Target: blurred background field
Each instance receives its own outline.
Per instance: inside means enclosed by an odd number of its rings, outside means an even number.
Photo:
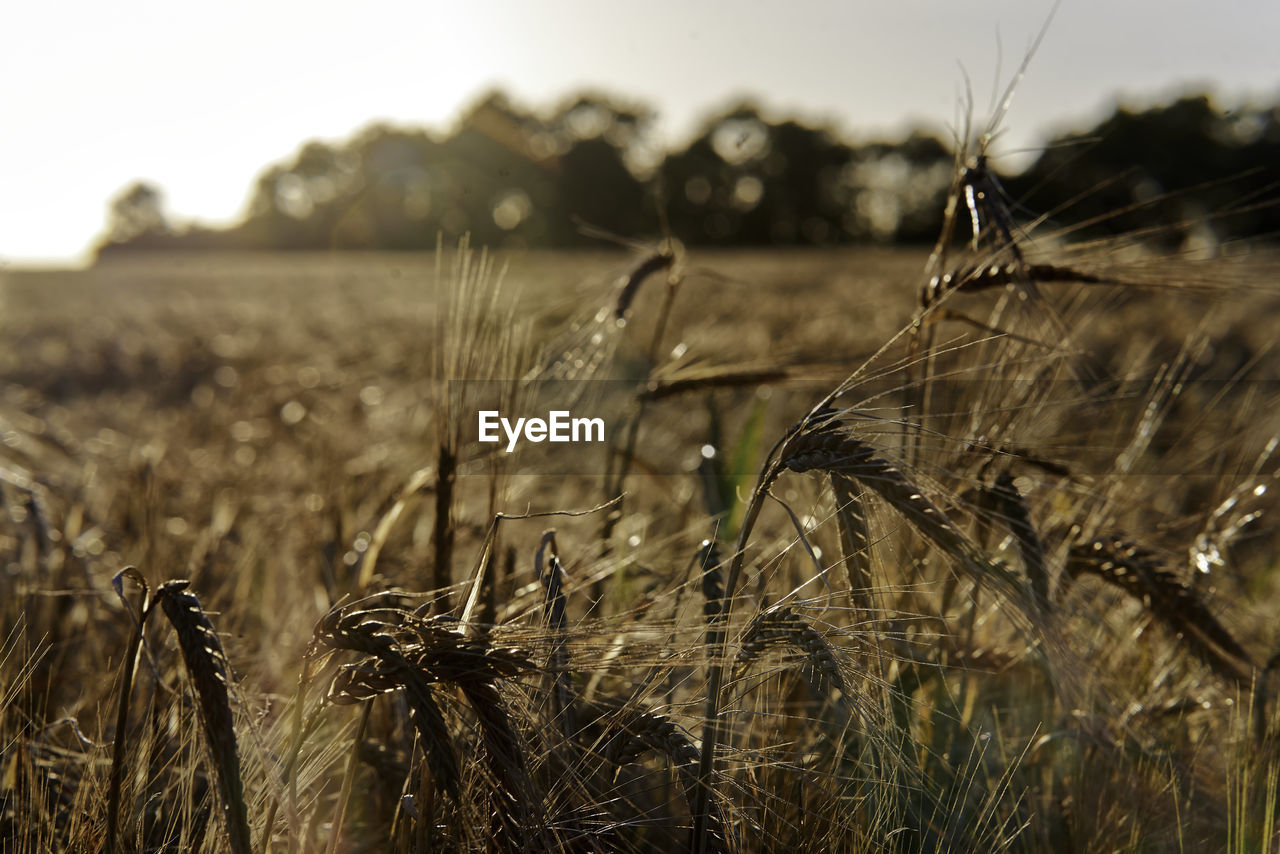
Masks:
[[[124,253],[85,271],[12,272],[6,277],[0,415],[4,419],[6,719],[12,752],[4,822],[11,839],[58,848],[100,833],[112,704],[129,623],[110,582],[125,565],[138,565],[152,582],[187,577],[214,621],[232,667],[251,815],[258,821],[273,798],[262,767],[285,734],[302,657],[323,614],[346,597],[379,590],[427,592],[438,584],[439,538],[431,489],[403,492],[421,472],[428,487],[438,469],[449,383],[436,362],[450,309],[465,292],[448,270],[459,253],[446,249],[439,268],[433,253]],[[555,519],[566,567],[575,665],[597,696],[627,671],[692,681],[646,702],[695,732],[700,662],[696,633],[666,659],[644,651],[648,631],[697,632],[684,599],[688,555],[744,502],[765,449],[826,392],[865,361],[899,386],[905,347],[926,253],[913,249],[690,251],[657,365],[645,358],[664,292],[659,276],[639,292],[625,327],[611,323],[619,279],[636,263],[626,252],[502,252],[476,294],[498,293],[502,316],[526,323],[530,349],[555,355],[585,329],[610,328],[616,339],[600,374],[637,393],[665,368],[764,366],[782,373],[742,388],[703,388],[650,403],[634,457],[625,514],[605,541],[597,517]],[[1018,670],[1019,648],[1001,629],[966,630],[964,604],[938,636],[929,628],[939,570],[878,510],[885,623],[874,633],[852,621],[841,588],[802,557],[786,515],[767,513],[757,533],[763,562],[744,595],[760,609],[781,595],[823,622],[848,674],[861,673],[867,698],[884,686],[853,665],[877,636],[895,644],[891,673],[906,679],[908,647],[986,689],[976,707],[955,710],[927,688],[898,688],[923,717],[907,729],[935,741],[920,759],[926,777],[908,786],[931,810],[980,821],[971,838],[913,829],[903,850],[939,850],[961,838],[1013,840],[1026,850],[1088,849],[1136,821],[1133,839],[1163,850],[1185,835],[1194,851],[1257,837],[1261,807],[1234,817],[1260,785],[1243,753],[1250,698],[1183,655],[1159,618],[1136,616],[1115,593],[1057,582],[1077,654],[1115,657],[1085,679],[1095,690],[1133,705],[1104,724],[1120,743],[1072,760],[1050,752],[1015,758],[1053,720],[1042,685],[983,675],[993,659]],[[1048,536],[1065,537],[1071,500],[1121,495],[1104,524],[1140,531],[1158,556],[1194,582],[1186,550],[1233,489],[1271,481],[1250,467],[1276,432],[1273,261],[1256,252],[1235,258],[1094,258],[1149,283],[1145,288],[1078,288],[1054,299],[1081,332],[1072,343],[1138,392],[1099,389],[1081,399],[1075,416],[1052,401],[1007,416],[1059,441],[1043,452],[1074,471],[1067,487],[1033,466],[1017,469]],[[609,497],[607,453],[617,453],[603,448],[507,458],[486,445],[459,443],[451,502],[453,607],[458,607],[493,511],[586,509]],[[158,850],[208,833],[210,775],[189,716],[134,727],[153,765],[129,790],[179,812],[162,814],[136,800],[132,830]],[[1233,533],[1197,590],[1259,661],[1269,654],[1277,589],[1274,529],[1266,512]],[[507,522],[490,617],[525,632],[542,596],[530,559],[546,519]],[[1005,716],[1016,718],[982,773],[1051,776],[1030,807],[946,758]],[[400,776],[367,758],[368,791],[344,833],[355,851],[384,845]],[[1182,389],[1149,440],[1151,477],[1109,471],[1175,365]],[[962,508],[985,479],[945,442],[917,465],[916,473]],[[776,493],[800,512],[820,553],[839,554],[829,509],[804,478],[792,477]],[[823,805],[802,798],[759,814],[808,814],[835,847],[871,845],[896,819],[870,817],[862,831],[837,829]],[[338,755],[313,753],[307,808],[325,812],[338,796]],[[718,512],[702,465],[707,449],[745,455]],[[368,736],[399,769],[415,755],[389,706]],[[809,761],[775,756],[767,736],[756,753],[742,745],[729,753],[749,779]],[[1026,369],[1001,359],[959,368],[963,395]],[[1004,336],[945,318],[935,325],[943,359],[948,346]],[[376,575],[363,576],[371,542],[398,496],[409,503],[401,521],[379,540]],[[685,833],[678,814],[619,847],[639,850]],[[484,381],[514,386],[519,378],[483,351]],[[1161,763],[1195,777],[1161,797]],[[616,633],[638,633],[616,660],[598,659]],[[1083,801],[1077,786],[1106,778],[1111,796]],[[784,701],[785,680],[756,696],[762,712]],[[819,725],[825,712],[804,706],[790,726]],[[591,410],[621,428],[630,409]],[[1021,834],[1005,823],[1025,808],[1031,829]],[[326,833],[278,830],[308,846]],[[971,416],[1003,419],[997,408],[974,408]],[[1138,750],[1139,782],[1122,750]],[[536,626],[524,643],[546,643]],[[442,835],[462,818],[445,814]],[[151,697],[153,716],[171,703]]]

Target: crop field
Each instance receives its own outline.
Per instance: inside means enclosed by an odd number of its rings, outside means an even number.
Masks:
[[[79,272],[7,271],[0,296],[0,564],[0,848],[6,851],[1155,851],[1277,851],[1276,632],[1280,585],[1275,518],[1280,360],[1274,350],[1280,264],[1260,251],[1158,254],[1129,239],[1088,243],[1007,233],[989,209],[975,250],[961,201],[955,238],[921,250],[699,252],[656,245],[635,252],[490,254],[461,244],[428,254],[124,255]],[[602,442],[479,441],[479,412],[526,419],[561,411],[603,422]]]

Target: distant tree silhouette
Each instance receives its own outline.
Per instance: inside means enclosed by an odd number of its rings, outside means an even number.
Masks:
[[[686,149],[665,158],[659,173],[668,193],[672,224],[685,239],[697,243],[767,245],[820,245],[872,240],[926,240],[935,236],[954,162],[949,149],[937,139],[918,132],[899,144],[877,143],[853,148],[837,139],[829,130],[810,127],[793,120],[772,123],[763,118],[757,105],[746,101],[712,119]]]
[[[228,229],[176,228],[166,219],[160,190],[144,181],[133,184],[111,201],[104,253],[130,249],[183,248],[421,250],[470,232],[474,243],[495,246],[577,246],[591,242],[580,230],[582,221],[624,237],[652,236],[658,231],[657,202],[675,236],[694,245],[824,245],[863,242],[927,242],[936,238],[954,169],[951,146],[920,130],[900,140],[851,145],[831,130],[790,119],[768,119],[757,103],[746,99],[710,117],[684,149],[664,154],[652,145],[652,109],[601,91],[578,93],[540,114],[518,105],[496,89],[477,97],[447,134],[378,123],[339,143],[307,142],[291,160],[266,167],[254,183],[244,221]],[[1210,227],[1217,238],[1280,233],[1280,106],[1221,112],[1203,95],[1140,111],[1118,109],[1094,129],[1053,139],[1029,170],[1002,180],[1029,219],[1044,213],[1051,225],[1084,235],[1147,232],[1173,245]]]
[[[164,200],[162,192],[155,186],[147,182],[140,181],[129,185],[110,202],[107,226],[107,242],[121,244],[167,234],[170,229],[164,210]]]
[[[645,188],[629,163],[637,162],[648,143],[654,113],[648,107],[598,92],[578,94],[567,100],[551,113],[544,126],[556,151],[556,221],[563,230],[554,241],[562,246],[584,242],[575,223],[581,220],[623,237],[635,237],[653,228],[655,224],[645,200]]]
[[[835,186],[853,151],[825,130],[810,128],[790,120],[771,125],[753,102],[744,102],[709,121],[696,139],[683,151],[665,158],[659,173],[668,190],[672,224],[687,239],[696,243],[777,245],[834,243],[841,241],[845,210]]]
[[[1055,138],[1029,170],[1005,183],[1030,209],[1051,214],[1060,224],[1087,223],[1083,235],[1116,234],[1144,230],[1165,244],[1176,244],[1197,228],[1210,227],[1219,238],[1276,231],[1280,225],[1274,205],[1253,206],[1268,195],[1274,198],[1276,182],[1280,179],[1280,132],[1276,131],[1275,110],[1231,116],[1214,109],[1207,95],[1185,97],[1173,103],[1136,112],[1121,107],[1091,131]],[[1254,208],[1234,214],[1233,209]]]
[[[644,220],[643,187],[626,165],[629,148],[638,145],[649,116],[643,110],[615,103],[602,96],[580,96],[544,120],[513,105],[503,93],[494,91],[482,96],[465,111],[451,134],[438,140],[419,130],[372,126],[341,148],[310,142],[293,163],[268,169],[259,177],[241,235],[246,244],[284,248],[424,249],[435,246],[437,232],[450,241],[467,232],[475,242],[491,245],[567,245],[582,241],[573,220],[579,218],[624,235],[636,234]]]
[[[919,243],[934,241],[941,227],[947,195],[951,185],[954,168],[954,155],[946,145],[930,134],[917,130],[900,142],[871,144],[858,148],[842,176],[840,185],[846,209],[844,229],[856,241]]]
[[[440,229],[450,239],[469,231],[474,241],[491,245],[523,245],[547,243],[554,238],[553,211],[556,196],[554,150],[535,144],[545,131],[539,118],[513,105],[505,95],[496,91],[483,97],[464,113],[453,135],[443,141],[431,169],[433,186],[438,188],[442,207],[438,213]]]

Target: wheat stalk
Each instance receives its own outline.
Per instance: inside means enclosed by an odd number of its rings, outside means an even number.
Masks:
[[[853,607],[865,615],[873,614],[874,608],[871,598],[873,583],[870,558],[871,554],[871,542],[865,505],[850,479],[842,475],[832,474],[829,478],[836,504],[836,516],[850,600]]]
[[[771,644],[786,643],[798,649],[807,661],[812,675],[809,680],[815,697],[826,697],[834,689],[846,696],[845,683],[833,650],[820,633],[802,617],[786,607],[759,613],[747,624],[740,641],[740,650],[735,661],[735,678],[739,678]]]
[[[134,630],[130,635],[117,703],[117,716],[112,751],[112,761],[108,787],[106,851],[113,853],[119,850],[119,807],[124,768],[124,754],[126,746],[131,692],[145,627],[152,605],[149,586],[141,572],[131,566],[120,571],[112,580],[113,586],[134,623]],[[136,615],[125,598],[123,591],[123,581],[128,577],[142,588],[142,595]]]
[[[989,490],[997,513],[1005,523],[1017,544],[1022,563],[1030,581],[1032,591],[1039,602],[1047,605],[1049,598],[1049,579],[1044,548],[1033,523],[1025,500],[1015,485],[1013,477],[1007,473],[1001,473],[997,478],[993,487]]]
[[[223,808],[232,850],[236,854],[248,854],[252,849],[234,724],[228,692],[232,680],[231,671],[218,636],[195,594],[188,591],[189,581],[175,580],[160,585],[156,599],[175,630],[186,666],[197,692],[206,742],[213,756],[223,800]]]
[[[673,270],[678,257],[670,246],[663,247],[645,256],[618,279],[618,289],[614,312],[615,320],[624,321],[629,312],[631,305],[641,286],[649,277],[661,270]]]
[[[462,778],[448,729],[432,695],[431,683],[444,682],[459,688],[476,717],[488,760],[494,802],[503,835],[519,838],[529,829],[534,795],[526,773],[522,746],[494,683],[532,669],[532,664],[520,650],[492,647],[484,638],[465,635],[454,629],[455,621],[444,617],[423,618],[414,613],[389,608],[370,611],[330,612],[317,629],[316,638],[333,649],[347,649],[365,654],[370,659],[339,670],[330,694],[346,702],[363,700],[377,693],[403,688],[414,713],[414,722],[424,743],[432,772],[447,791],[457,794]]]
[[[993,263],[984,265],[965,266],[939,275],[933,275],[922,288],[919,300],[922,309],[927,309],[947,294],[959,291],[976,292],[993,288],[1017,285],[1026,278],[1043,283],[1075,283],[1079,284],[1124,286],[1123,282],[1055,264],[1041,264]]]
[[[787,444],[781,466],[797,472],[817,471],[852,478],[871,490],[903,516],[924,536],[947,555],[978,584],[997,589],[1026,609],[1027,595],[1021,584],[1007,569],[991,561],[977,549],[937,506],[904,474],[900,466],[889,461],[871,445],[849,435],[834,421],[828,420],[811,429],[802,430]]]
[[[334,610],[322,620],[316,631],[316,639],[335,649],[346,649],[363,653],[373,660],[338,670],[327,695],[332,702],[342,704],[366,700],[379,693],[403,688],[411,712],[411,720],[422,741],[426,758],[434,778],[444,791],[456,797],[460,785],[461,773],[447,725],[430,689],[428,679],[403,654],[383,623],[368,618],[368,612],[345,614]]]
[[[687,799],[691,805],[699,790],[698,768],[701,754],[684,730],[666,715],[641,709],[635,701],[627,702],[596,702],[589,708],[603,723],[603,731],[599,739],[605,760],[614,765],[619,766],[636,762],[649,750],[666,757],[677,772]],[[707,851],[719,854],[729,851],[724,815],[718,805],[709,805]]]
[[[704,617],[710,624],[716,621],[724,606],[724,581],[721,567],[723,562],[718,542],[714,540],[705,540],[696,554],[695,561],[700,570],[700,586],[704,600]]]
[[[562,584],[563,569],[560,563],[554,528],[544,533],[535,558],[535,573],[544,587],[543,620],[550,634],[551,644],[548,672],[552,685],[550,693],[553,719],[559,721],[567,738],[572,739],[577,731],[573,705],[574,699],[569,670],[569,658],[566,642],[566,601]]]
[[[1071,547],[1066,567],[1067,577],[1074,578],[1083,573],[1090,573],[1119,588],[1140,602],[1199,658],[1218,674],[1240,685],[1248,685],[1254,665],[1248,653],[1211,612],[1195,590],[1163,566],[1154,552],[1116,535],[1107,535]]]
[[[650,380],[640,394],[642,400],[654,401],[695,392],[722,388],[755,387],[785,380],[792,374],[786,367],[767,365],[756,367],[688,367]]]

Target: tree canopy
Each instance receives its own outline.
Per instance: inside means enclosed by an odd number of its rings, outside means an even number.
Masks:
[[[852,144],[833,129],[772,117],[756,103],[745,100],[711,116],[684,148],[663,153],[653,141],[653,111],[643,104],[597,92],[579,93],[540,113],[515,104],[499,90],[479,97],[447,133],[381,124],[369,126],[342,143],[306,142],[291,160],[268,166],[254,181],[244,219],[230,228],[177,227],[165,216],[161,191],[148,183],[133,184],[112,201],[102,252],[149,248],[420,250],[467,233],[484,245],[566,247],[584,245],[583,222],[625,238],[652,237],[666,230],[694,245],[820,245],[931,241],[937,233],[954,168],[953,145],[920,130],[895,140]],[[1280,107],[1219,111],[1206,96],[1189,96],[1167,105],[1134,112],[1121,107],[1095,128],[1053,139],[1027,171],[1002,179],[1016,203],[1056,226],[1097,234],[1160,226],[1165,239],[1179,240],[1195,228],[1221,238],[1273,234],[1280,224],[1273,198],[1280,151]]]

